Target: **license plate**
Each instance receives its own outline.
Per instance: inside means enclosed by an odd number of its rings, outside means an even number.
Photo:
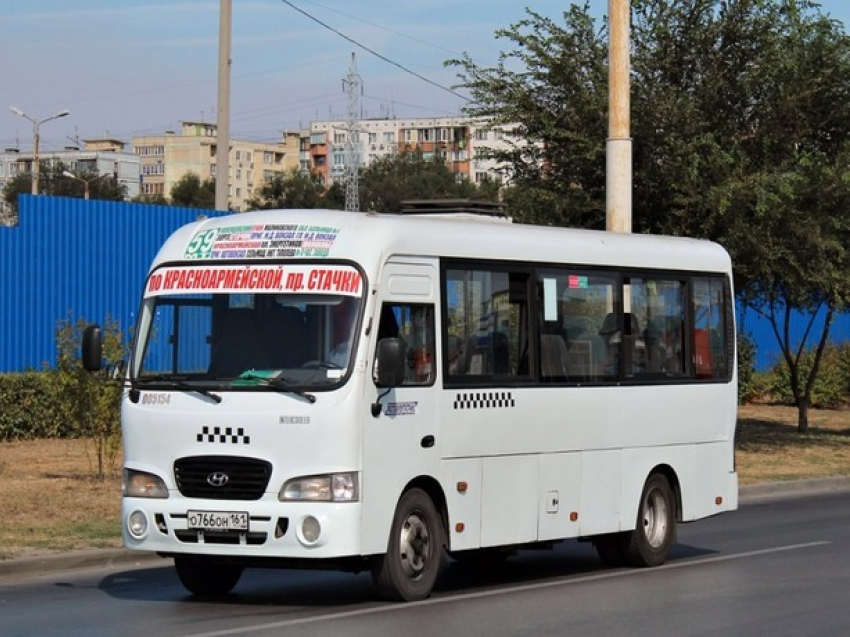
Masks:
[[[200,511],[187,511],[187,520],[188,528],[197,530],[218,531],[249,531],[249,517],[247,512]]]

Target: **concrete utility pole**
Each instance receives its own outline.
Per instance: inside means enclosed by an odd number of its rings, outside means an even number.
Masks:
[[[355,53],[351,53],[351,64],[347,75],[343,82],[343,88],[347,92],[348,103],[347,131],[344,169],[345,197],[345,211],[359,211],[359,130],[360,108],[360,96],[362,92],[362,81],[357,68]]]
[[[630,56],[629,52],[630,0],[608,0],[609,33],[609,134],[606,146],[606,227],[608,231],[629,233],[632,229],[632,140],[630,136]]]
[[[220,20],[218,74],[216,171],[215,206],[216,210],[228,210],[229,188],[229,148],[230,136],[229,129],[230,107],[231,27],[232,19],[232,0],[220,0]]]

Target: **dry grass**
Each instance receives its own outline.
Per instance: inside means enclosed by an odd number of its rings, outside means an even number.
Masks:
[[[97,547],[120,547],[120,477],[115,476],[101,482],[92,478],[91,453],[81,441],[57,440],[0,443],[0,513],[4,517],[0,529],[0,559],[38,553]],[[850,475],[850,411],[812,411],[810,415],[810,432],[802,437],[796,433],[796,410],[791,407],[757,405],[740,408],[737,442],[737,467],[741,484],[843,475]]]
[[[121,547],[120,522],[121,481],[118,475],[102,481],[94,479],[90,459],[92,453],[81,440],[37,440],[0,443],[0,513],[4,517],[0,529],[0,559],[28,554],[97,547]]]
[[[850,475],[850,410],[811,410],[809,414],[809,431],[804,435],[797,434],[797,409],[792,407],[769,405],[749,405],[739,408],[738,429],[736,440],[736,461],[741,484]]]

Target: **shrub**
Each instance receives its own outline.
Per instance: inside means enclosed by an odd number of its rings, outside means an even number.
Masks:
[[[761,393],[756,381],[755,365],[756,355],[756,348],[755,343],[751,336],[740,331],[737,336],[738,389],[738,399],[740,404],[745,404],[751,401]]]
[[[112,469],[120,446],[120,401],[122,388],[119,382],[109,378],[110,368],[125,358],[128,350],[125,337],[116,321],[108,319],[104,326],[104,357],[108,366],[102,374],[94,375],[83,370],[79,355],[81,334],[86,324],[85,319],[69,319],[58,322],[56,336],[58,355],[56,368],[18,373],[0,374],[0,441],[45,438],[84,438],[91,441],[93,452],[90,457],[93,473],[101,479]]]
[[[54,371],[28,371],[23,373],[10,373],[0,375],[0,440],[5,441],[24,439],[62,437],[72,437],[76,435],[74,423],[70,416],[69,405],[62,392],[58,374]]]
[[[94,448],[94,474],[102,480],[108,469],[113,469],[120,445],[120,402],[123,389],[122,384],[109,378],[110,370],[127,356],[126,340],[117,321],[108,318],[103,326],[104,340],[104,356],[107,366],[100,374],[93,374],[83,369],[79,354],[83,331],[88,323],[82,317],[75,322],[70,318],[58,322],[56,336],[58,356],[57,361],[57,375],[77,436],[91,440]]]
[[[811,403],[812,407],[835,408],[850,402],[850,376],[848,372],[850,353],[850,344],[846,343],[841,345],[828,344],[824,350],[812,390]],[[773,385],[771,391],[778,401],[793,404],[794,400],[790,379],[790,371],[784,361],[780,359],[772,368]],[[815,349],[809,349],[802,354],[799,365],[799,374],[801,379],[805,379],[812,367],[815,355]]]

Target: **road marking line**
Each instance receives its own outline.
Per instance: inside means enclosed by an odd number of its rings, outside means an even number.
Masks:
[[[393,603],[364,609],[286,620],[251,626],[246,626],[188,635],[183,637],[221,637],[320,622],[337,620],[379,613],[400,611],[411,608],[472,600],[519,592],[524,592],[641,574],[646,574],[668,570],[748,558],[796,550],[818,547],[831,544],[831,541],[814,541],[807,543],[789,545],[734,554],[691,560],[686,560],[668,564],[650,570],[638,569],[606,571],[580,577],[512,586],[484,591],[480,591],[424,600],[419,602]]]

